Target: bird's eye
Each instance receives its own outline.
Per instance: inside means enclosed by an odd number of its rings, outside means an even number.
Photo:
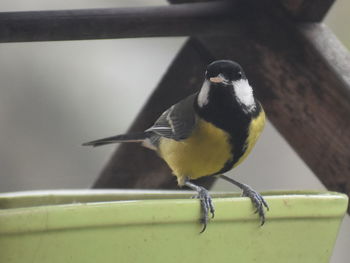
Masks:
[[[240,79],[242,76],[242,72],[238,72],[237,74]]]

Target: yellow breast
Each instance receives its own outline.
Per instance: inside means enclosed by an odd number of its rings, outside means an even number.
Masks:
[[[221,170],[227,161],[232,160],[231,147],[229,140],[229,136],[226,132],[203,120],[198,120],[198,124],[190,137],[182,141],[177,141],[165,138],[161,138],[159,145],[159,154],[167,163],[177,177],[179,185],[183,185],[185,178],[194,179],[215,173]]]
[[[264,127],[265,123],[265,119],[266,119],[264,110],[261,107],[261,111],[258,116],[251,121],[249,128],[248,136],[246,142],[246,149],[244,153],[241,157],[234,165],[234,167],[238,166],[249,154],[255,145]]]

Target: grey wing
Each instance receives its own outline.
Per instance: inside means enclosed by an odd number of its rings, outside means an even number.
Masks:
[[[171,107],[162,114],[158,119],[153,126],[145,131],[151,131],[155,133],[160,136],[176,140],[176,141],[183,140],[189,137],[192,132],[195,125],[196,119],[196,115],[194,109],[194,101],[197,94],[193,94],[176,104]]]

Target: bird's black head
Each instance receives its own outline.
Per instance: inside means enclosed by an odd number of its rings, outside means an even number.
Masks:
[[[229,105],[226,107],[233,107],[234,104],[240,109],[248,112],[252,111],[256,108],[256,104],[253,90],[248,81],[242,68],[238,63],[228,60],[219,60],[213,62],[207,66],[207,70],[205,74],[205,80],[202,87],[199,91],[197,101],[199,108],[204,108],[215,104],[216,109],[226,105]]]
[[[205,78],[209,81],[213,83],[219,83],[228,84],[232,82],[233,81],[237,81],[242,79],[246,79],[245,73],[244,72],[241,66],[237,63],[230,60],[217,60],[208,65],[207,68],[205,75]]]

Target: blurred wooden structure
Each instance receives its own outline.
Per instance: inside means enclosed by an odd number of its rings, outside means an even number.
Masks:
[[[171,0],[172,5],[156,7],[46,11],[0,13],[0,42],[73,40],[82,39],[123,38],[168,36],[190,36],[180,51],[129,130],[139,131],[148,128],[160,113],[172,104],[198,89],[203,79],[203,73],[207,64],[214,59],[224,58],[236,60],[244,67],[251,83],[255,87],[269,118],[275,126],[328,189],[350,194],[350,55],[327,27],[321,22],[334,0],[233,0],[229,1]],[[153,152],[135,145],[121,145],[102,172],[94,187],[103,188],[176,188],[176,182],[166,165]],[[200,184],[209,186],[213,183],[213,178],[204,178]]]

